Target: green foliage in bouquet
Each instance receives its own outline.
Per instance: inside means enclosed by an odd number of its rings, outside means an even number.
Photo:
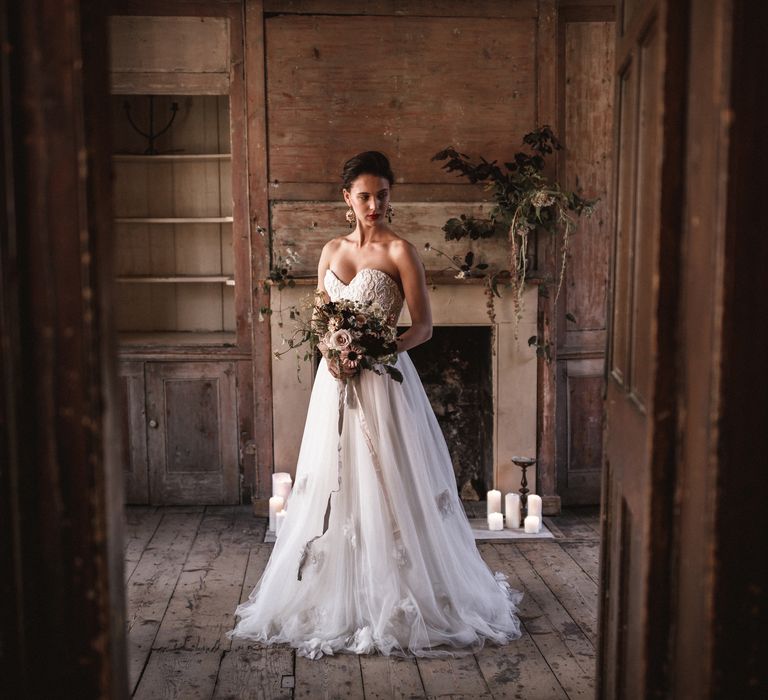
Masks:
[[[386,373],[397,382],[403,382],[403,375],[392,363],[397,362],[397,348],[395,340],[395,328],[390,326],[382,307],[378,302],[367,303],[346,299],[328,302],[322,291],[317,290],[312,298],[307,297],[299,307],[290,307],[290,317],[294,327],[291,337],[283,337],[283,343],[288,346],[285,350],[273,353],[279,358],[287,353],[305,346],[304,361],[313,359],[315,348],[321,348],[329,362],[334,362],[354,376],[367,369],[381,375]]]

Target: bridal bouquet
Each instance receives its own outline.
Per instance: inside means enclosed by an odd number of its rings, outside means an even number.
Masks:
[[[381,375],[385,373],[398,382],[404,381],[401,372],[391,364],[397,360],[397,348],[395,340],[395,329],[389,325],[383,307],[377,302],[366,303],[345,299],[327,301],[322,292],[317,291],[311,309],[311,319],[305,322],[298,313],[291,313],[291,318],[301,326],[290,340],[285,341],[292,350],[307,342],[312,350],[317,346],[330,362],[336,362],[341,370],[345,371],[348,379],[357,375],[365,368]],[[275,352],[278,357],[283,353]]]

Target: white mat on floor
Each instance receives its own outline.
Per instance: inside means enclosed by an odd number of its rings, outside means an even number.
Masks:
[[[498,531],[489,531],[486,518],[470,518],[469,520],[475,540],[511,541],[524,540],[549,539],[554,539],[553,533],[543,524],[539,533],[529,534],[525,533],[522,527],[518,529],[509,529],[505,528]]]
[[[486,518],[470,518],[469,520],[475,540],[482,541],[486,540],[501,541],[533,540],[542,539],[554,539],[554,535],[546,526],[546,524],[542,525],[541,532],[534,534],[528,534],[524,532],[522,528],[513,530],[506,528],[500,531],[489,531]],[[264,539],[264,543],[274,543],[276,538],[274,532],[267,530]]]

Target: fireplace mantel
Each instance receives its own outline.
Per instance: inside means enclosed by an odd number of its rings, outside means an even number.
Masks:
[[[535,349],[528,346],[527,339],[536,334],[538,293],[535,286],[527,286],[524,296],[524,312],[518,328],[517,340],[514,335],[512,292],[495,299],[494,350],[492,357],[493,413],[493,470],[495,487],[504,493],[518,490],[520,483],[520,471],[510,462],[513,455],[536,456],[537,361]],[[311,363],[301,361],[300,383],[297,378],[297,359],[295,353],[288,353],[280,359],[272,357],[273,410],[274,424],[273,438],[275,470],[294,473],[311,392],[313,378]],[[454,283],[432,284],[429,288],[433,322],[434,326],[490,326],[483,286],[478,284],[458,284]],[[314,282],[273,292],[272,336],[274,349],[280,349],[281,337],[289,333],[279,327],[278,308],[286,309],[312,293]],[[411,322],[406,303],[398,324],[408,326]],[[534,491],[536,482],[536,469],[528,472],[529,484]],[[288,314],[284,313],[285,329],[290,328]]]

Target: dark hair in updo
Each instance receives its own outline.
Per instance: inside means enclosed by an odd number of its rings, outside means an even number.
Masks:
[[[352,183],[361,175],[367,174],[381,177],[387,179],[391,188],[394,183],[394,176],[388,159],[383,153],[376,151],[367,151],[358,154],[347,160],[343,167],[342,173],[343,187],[350,191]]]

